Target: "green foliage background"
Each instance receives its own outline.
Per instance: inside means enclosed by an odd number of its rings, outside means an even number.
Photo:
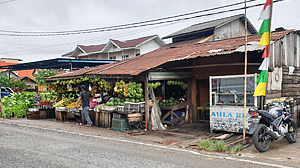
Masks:
[[[42,86],[40,85],[46,86],[51,83],[46,82],[44,79],[44,78],[60,74],[56,71],[49,71],[45,70],[43,71],[37,71],[37,74],[32,75],[34,76],[34,82],[35,80],[36,84]]]
[[[2,100],[4,111],[7,118],[9,118],[13,117],[13,113],[14,113],[14,117],[19,118],[23,118],[21,117],[26,116],[26,113],[33,103],[34,99],[35,92],[24,92],[21,94],[22,93],[15,94],[11,94],[11,96],[9,97],[5,96]]]

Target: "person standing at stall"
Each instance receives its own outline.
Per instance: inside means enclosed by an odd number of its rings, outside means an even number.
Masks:
[[[36,95],[34,95],[34,104],[38,104],[42,99],[40,95],[40,90],[39,92],[38,90]]]
[[[86,119],[87,123],[86,127],[90,127],[92,123],[88,113],[89,109],[89,99],[93,97],[92,96],[91,93],[87,91],[87,87],[84,85],[82,85],[80,86],[81,90],[80,94],[76,103],[76,108],[78,108],[78,103],[79,105],[80,100],[82,100],[82,110],[83,110],[82,114],[85,119]]]

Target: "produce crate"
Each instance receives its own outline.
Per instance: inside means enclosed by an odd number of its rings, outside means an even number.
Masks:
[[[124,108],[124,112],[131,113],[135,112],[139,112],[140,103],[135,103],[125,102]]]
[[[111,129],[117,131],[124,131],[129,130],[128,124],[126,119],[120,119],[112,118],[112,125]]]
[[[65,107],[56,107],[56,111],[61,111],[59,112],[63,111],[67,111],[67,108]]]
[[[37,108],[29,108],[28,111],[31,112],[38,112],[40,110]]]
[[[102,106],[103,111],[104,110],[111,111],[115,111],[117,108],[117,106]]]
[[[145,111],[145,102],[140,102],[139,112],[144,113]]]
[[[53,109],[53,106],[51,105],[44,105],[38,108],[42,109]]]
[[[117,112],[124,112],[124,106],[117,106]]]

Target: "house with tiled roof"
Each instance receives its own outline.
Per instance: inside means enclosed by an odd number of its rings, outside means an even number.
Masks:
[[[1,73],[3,71],[2,75],[9,77],[9,76],[12,77],[18,76],[19,77],[28,77],[32,79],[33,79],[33,75],[31,74],[33,74],[35,70],[33,69],[27,70],[11,71],[14,73],[9,75],[8,71],[6,70],[8,69],[0,69]],[[0,68],[2,66],[14,65],[19,64],[18,61],[23,61],[19,59],[9,58],[1,58],[0,64]],[[13,75],[14,74],[16,75]]]
[[[142,37],[140,38],[123,41],[111,39],[105,44],[87,46],[81,45],[76,45],[78,46],[74,50],[63,55],[61,56],[64,57],[72,57],[78,59],[84,59],[107,60],[124,60],[143,54],[153,51],[165,45],[165,42],[157,35],[151,35],[153,36]]]
[[[177,31],[166,36],[162,38],[165,39],[172,39],[172,43],[178,43],[182,45],[184,42],[193,43],[200,43],[213,41],[222,40],[246,35],[245,34],[245,18],[244,14],[238,14],[240,15],[236,15],[206,22],[200,23],[195,24],[185,28]],[[247,33],[248,35],[252,35],[257,34],[257,31],[250,21],[247,18],[247,29],[248,29]]]

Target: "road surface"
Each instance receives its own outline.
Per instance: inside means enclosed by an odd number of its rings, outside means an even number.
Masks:
[[[260,160],[251,161],[244,158],[240,158],[224,154],[206,153],[195,151],[152,144],[141,143],[102,137],[89,136],[80,134],[70,133],[40,128],[36,128],[10,124],[0,123],[0,167],[60,167],[124,167],[153,167],[157,168],[196,167],[214,168],[239,167],[297,167],[297,165],[285,165],[281,163],[264,162]]]

